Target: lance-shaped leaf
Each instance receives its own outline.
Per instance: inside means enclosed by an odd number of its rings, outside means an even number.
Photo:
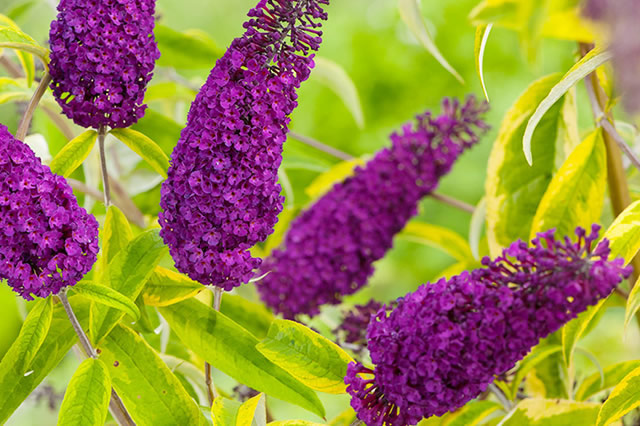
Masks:
[[[1,104],[13,101],[28,101],[32,95],[32,91],[31,91],[25,87],[24,80],[5,77],[0,77],[0,104]]]
[[[161,55],[156,64],[160,66],[168,66],[183,69],[189,69],[212,68],[216,61],[224,52],[210,39],[199,31],[193,30],[182,33],[174,30],[164,25],[156,25],[154,31],[155,36]]]
[[[515,376],[511,383],[511,387],[506,395],[511,400],[515,399],[518,390],[523,380],[527,375],[531,371],[539,364],[551,356],[558,353],[563,349],[561,345],[550,344],[552,345],[539,345],[532,350],[519,364]]]
[[[150,276],[147,284],[144,288],[143,293],[145,304],[152,306],[167,306],[193,297],[206,287],[192,280],[185,275],[159,266],[158,265]]]
[[[81,281],[72,288],[74,292],[81,295],[86,298],[95,302],[114,308],[130,316],[136,320],[140,318],[140,310],[133,301],[112,288],[86,281]]]
[[[530,118],[523,136],[523,151],[530,166],[533,162],[532,145],[533,135],[542,118],[557,101],[578,82],[594,71],[600,66],[611,59],[611,54],[598,48],[594,48],[570,69],[556,85],[551,90],[548,95],[538,106],[535,112]]]
[[[599,220],[604,200],[607,176],[606,151],[602,136],[601,130],[597,129],[588,136],[579,146],[574,149],[552,180],[540,203],[532,224],[530,239],[534,238],[536,233],[554,228],[558,237],[572,234],[576,226],[581,226],[588,229],[591,225]]]
[[[130,225],[126,217],[118,207],[111,205],[107,210],[105,221],[101,237],[102,246],[101,251],[102,260],[105,267],[112,261],[116,254],[126,247],[133,238],[133,233]]]
[[[361,166],[365,164],[365,159],[361,158],[354,158],[354,159],[338,163],[325,172],[319,175],[312,181],[310,185],[305,188],[305,192],[309,197],[312,200],[318,199],[331,189],[336,183],[341,182],[353,174],[356,167]]]
[[[175,375],[170,370],[146,341],[130,329],[118,324],[98,348],[102,352],[100,356],[107,366],[112,379],[113,386],[120,396],[134,421],[139,425],[194,425],[205,424],[203,416],[195,402],[189,395]]]
[[[485,400],[483,401],[475,401],[467,404],[459,410],[454,413],[451,413],[447,418],[447,426],[475,426],[482,423],[485,418],[503,407],[499,404],[492,401]]]
[[[624,328],[626,332],[627,327],[631,320],[640,308],[640,278],[637,279],[628,297],[625,311],[625,315]]]
[[[212,409],[212,415],[215,420],[216,426],[266,426],[266,420],[265,399],[263,394],[259,394],[243,403],[220,397],[215,400]]]
[[[166,253],[166,247],[159,236],[157,229],[151,229],[140,234],[115,256],[109,265],[104,284],[117,291],[131,300],[135,301],[155,268]],[[94,343],[99,343],[125,314],[121,311],[116,309],[103,306],[93,303],[91,311],[91,318],[90,337]]]
[[[455,232],[444,227],[415,221],[410,221],[399,235],[400,239],[401,238],[438,248],[451,256],[455,259],[463,262],[473,260],[473,255],[469,245],[465,239]]]
[[[252,302],[239,295],[233,295],[224,293],[222,298],[221,311],[224,315],[228,317],[251,333],[258,339],[266,337],[271,324],[274,319],[273,315],[263,304]]]
[[[124,143],[135,152],[143,159],[158,173],[163,177],[167,179],[167,173],[169,166],[169,160],[167,156],[159,146],[151,139],[142,133],[132,129],[124,128],[112,129],[110,133]]]
[[[609,396],[602,406],[598,414],[596,426],[605,426],[617,420],[640,405],[640,368],[636,368],[626,375],[619,384],[614,387]]]
[[[464,80],[460,75],[448,62],[444,57],[435,44],[428,30],[421,13],[419,0],[398,0],[398,5],[401,17],[416,38],[431,55],[449,72],[460,82],[464,84]]]
[[[4,424],[9,417],[62,359],[76,342],[77,337],[61,304],[54,306],[52,321],[47,334],[39,349],[33,358],[28,371],[26,373],[19,368],[24,357],[23,346],[19,337],[9,349],[0,362],[0,408],[0,424]],[[85,330],[88,324],[89,306],[80,296],[71,296],[70,301],[80,322]]]
[[[323,84],[333,91],[335,94],[339,96],[353,117],[357,125],[360,129],[364,128],[364,115],[358,91],[353,81],[342,67],[338,64],[328,59],[316,56],[314,59],[315,65],[311,78]]]
[[[344,393],[346,388],[344,381],[347,370],[347,365],[354,360],[343,350],[339,346],[301,324],[293,321],[278,319],[272,322],[268,335],[257,345],[257,349],[270,360],[313,389],[324,392],[337,394]]]
[[[22,364],[19,368],[24,374],[30,366],[38,351],[42,345],[49,331],[51,325],[53,313],[53,298],[50,296],[45,299],[40,299],[29,313],[26,318],[23,324],[16,342],[19,346],[18,352],[23,355],[21,358]]]
[[[600,372],[597,372],[588,377],[582,382],[575,395],[575,399],[579,401],[585,400],[602,391],[613,387],[620,383],[624,377],[632,371],[640,367],[640,360],[635,360],[631,361],[626,361],[615,364],[605,368],[603,372],[604,381]]]
[[[159,308],[160,312],[180,339],[186,346],[213,366],[242,383],[256,390],[300,406],[324,418],[324,408],[315,393],[284,370],[270,361],[256,349],[258,341],[253,335],[224,315],[196,300],[190,299],[173,305]]]
[[[104,424],[108,411],[109,402],[111,397],[111,379],[106,366],[101,360],[89,358],[82,362],[76,371],[67,387],[58,418],[58,426],[73,426],[100,425]]]
[[[529,167],[522,153],[521,146],[522,137],[526,123],[533,113],[536,106],[561,77],[558,73],[538,80],[530,85],[509,110],[504,118],[490,156],[487,169],[486,194],[487,234],[491,255],[496,257],[502,249],[518,239],[527,240],[530,234],[530,227],[540,201],[552,177],[555,163],[556,143],[559,133],[560,124],[563,119],[561,102],[557,103],[544,117],[534,135],[535,142],[533,146],[537,160],[533,166]]]
[[[484,58],[487,41],[493,26],[493,24],[483,24],[476,27],[475,44],[474,50],[476,69],[486,100],[489,101],[488,93],[486,87],[484,76]]]
[[[55,157],[51,160],[50,167],[53,173],[58,174],[64,177],[68,177],[83,163],[90,153],[95,143],[98,133],[94,130],[87,130],[67,143]]]
[[[624,211],[619,214],[603,236],[603,238],[609,239],[611,251],[610,258],[620,257],[624,257],[626,265],[631,261],[640,248],[640,201],[636,201],[627,207]]]
[[[33,38],[26,34],[16,27],[8,26],[3,26],[0,21],[0,48],[10,48],[33,54],[39,57],[47,68],[49,61],[49,51],[38,44]]]
[[[594,425],[600,405],[593,403],[577,402],[558,399],[529,398],[520,402],[516,407],[500,424],[504,426],[556,426],[579,425]]]

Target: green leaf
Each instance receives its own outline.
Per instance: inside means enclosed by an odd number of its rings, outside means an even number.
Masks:
[[[166,247],[158,234],[158,229],[151,229],[140,234],[115,256],[109,265],[106,277],[105,285],[122,294],[131,300],[135,301],[152,273],[166,252]],[[92,303],[90,335],[92,342],[99,343],[122,318],[125,314],[119,310]]]
[[[607,176],[606,151],[602,136],[601,130],[597,129],[593,132],[572,152],[553,178],[541,200],[532,224],[530,239],[534,238],[536,233],[555,228],[557,237],[572,236],[577,225],[587,229],[600,218],[606,189]]]
[[[28,87],[32,86],[35,76],[35,65],[33,57],[30,53],[24,52],[16,49],[16,55],[22,67],[25,74],[26,80]]]
[[[19,2],[8,11],[7,14],[8,17],[13,20],[18,20],[26,14],[31,8],[35,6],[38,2],[37,0],[29,0],[25,1]]]
[[[347,370],[347,365],[354,360],[343,350],[339,346],[301,324],[293,321],[276,319],[272,323],[267,337],[260,342],[256,348],[266,357],[312,389],[327,393],[340,394],[346,391],[344,380]]]
[[[53,298],[50,296],[44,299],[39,299],[27,316],[23,324],[16,342],[19,346],[18,352],[22,354],[21,358],[22,364],[18,369],[24,373],[29,369],[38,351],[42,345],[48,333],[53,317]]]
[[[450,255],[455,259],[464,262],[471,260],[474,257],[472,253],[469,245],[465,239],[455,232],[444,227],[415,221],[410,221],[398,236],[404,239],[431,246],[439,249]]]
[[[638,278],[632,288],[627,299],[625,313],[624,328],[625,332],[630,322],[640,308],[640,278]]]
[[[548,95],[538,106],[535,112],[530,118],[523,136],[523,150],[529,165],[533,164],[532,147],[532,139],[535,130],[542,118],[557,101],[572,87],[604,63],[611,59],[611,54],[598,48],[594,48],[571,68],[555,86],[551,90]]]
[[[144,117],[131,127],[131,128],[140,132],[146,135],[156,142],[167,156],[170,156],[180,137],[183,126],[179,124],[170,118],[163,115],[151,108],[147,108]]]
[[[480,245],[482,234],[486,220],[486,199],[483,197],[476,206],[473,213],[469,227],[469,247],[472,253],[474,259],[479,260],[480,258]]]
[[[224,53],[210,38],[199,31],[193,30],[180,33],[164,25],[156,25],[154,31],[155,36],[161,55],[157,63],[158,66],[168,66],[180,69],[189,69],[212,68],[218,58]]]
[[[605,426],[617,420],[640,405],[640,367],[633,370],[624,377],[621,382],[614,387],[609,396],[602,406],[598,414],[596,426]]]
[[[257,338],[261,339],[267,336],[271,324],[274,318],[272,313],[261,303],[256,303],[249,301],[241,296],[224,293],[222,297],[221,307],[220,312],[238,324],[243,327]]]
[[[515,399],[518,390],[523,380],[527,375],[531,371],[540,363],[552,355],[558,353],[562,350],[562,346],[553,344],[549,345],[538,345],[520,362],[515,376],[511,383],[510,394],[506,396],[511,400]]]
[[[483,401],[475,401],[468,403],[456,412],[450,414],[447,418],[447,426],[475,426],[481,423],[487,416],[496,411],[502,409],[501,405],[492,401],[485,400]]]
[[[211,409],[213,418],[215,421],[216,426],[236,426],[238,417],[238,413],[241,403],[237,401],[222,397],[217,397],[214,402]]]
[[[545,116],[535,132],[533,148],[538,160],[532,167],[528,166],[521,150],[522,137],[526,123],[537,105],[559,79],[560,75],[554,74],[540,79],[531,84],[508,111],[504,118],[490,156],[487,169],[486,192],[487,224],[487,236],[492,256],[497,256],[502,249],[518,239],[528,240],[531,224],[539,203],[553,175],[556,140],[560,133],[559,129],[562,118],[560,102],[556,104]]]
[[[145,96],[145,102],[151,102],[155,100],[166,99],[170,99],[181,100],[191,102],[196,97],[197,92],[178,83],[170,81],[163,81],[165,82],[158,83],[148,86]]]
[[[504,419],[501,425],[506,426],[557,426],[580,425],[594,425],[600,405],[598,404],[572,401],[557,399],[528,398],[519,403],[514,411]]]
[[[20,30],[10,19],[3,15],[0,15],[0,48],[11,48],[16,50],[33,54],[39,57],[47,68],[49,61],[49,51],[41,46],[31,37]]]
[[[494,24],[484,24],[477,26],[475,36],[475,45],[474,49],[476,69],[485,97],[488,103],[489,98],[484,79],[484,57],[486,45],[488,38]]]
[[[359,129],[364,128],[365,121],[361,103],[357,88],[354,82],[346,72],[342,66],[326,58],[316,56],[314,59],[315,65],[311,77],[326,86],[339,96],[352,115]]]
[[[130,225],[126,217],[118,207],[111,205],[107,210],[103,231],[101,239],[102,243],[102,256],[108,265],[119,252],[126,247],[133,238],[133,233]]]
[[[625,264],[629,263],[640,249],[640,201],[636,201],[627,207],[624,211],[619,214],[603,236],[603,238],[609,239],[611,252],[610,258],[614,258],[621,257],[625,259]]]
[[[264,394],[259,394],[249,399],[240,406],[237,419],[236,426],[266,426],[266,411],[265,398]]]
[[[433,40],[427,28],[421,13],[419,0],[398,0],[398,4],[400,15],[403,20],[416,38],[435,59],[462,84],[464,84],[464,80],[456,70],[451,66],[438,49]]]
[[[266,426],[326,426],[321,424],[309,421],[303,420],[285,420],[281,421],[277,421],[271,422]]]
[[[578,317],[566,324],[561,331],[562,335],[563,357],[565,364],[568,369],[568,376],[567,381],[571,389],[573,386],[573,381],[575,374],[574,357],[574,353],[577,343],[587,329],[588,325],[596,316],[606,301],[606,299],[603,299],[597,304],[588,308],[587,310],[579,314]]]
[[[32,97],[32,92],[26,88],[24,80],[5,77],[0,77],[0,104],[2,104],[13,101],[27,101]]]
[[[107,416],[111,392],[111,379],[106,366],[101,360],[89,358],[82,362],[74,374],[65,392],[58,418],[58,425],[69,426],[88,426],[104,424]]]
[[[579,401],[585,400],[602,391],[613,387],[620,383],[623,378],[632,371],[640,367],[640,360],[635,360],[631,361],[625,361],[610,366],[604,369],[604,382],[599,372],[595,373],[583,380],[575,395],[575,399]]]
[[[300,406],[324,418],[324,409],[320,401],[313,391],[298,381],[288,373],[264,357],[255,347],[259,343],[255,337],[223,314],[218,312],[194,299],[190,299],[173,305],[159,308],[160,312],[183,343],[194,352],[215,367],[240,382],[256,390]]]
[[[92,301],[114,308],[130,316],[136,320],[140,318],[140,311],[136,305],[132,300],[113,289],[105,286],[84,281],[81,281],[73,287],[73,291]]]
[[[101,358],[108,367],[114,387],[122,399],[132,418],[139,426],[167,424],[174,425],[197,425],[205,422],[198,407],[179,381],[144,339],[128,328],[118,324],[98,348],[101,352]]]
[[[325,172],[319,175],[313,180],[309,186],[305,188],[305,192],[310,199],[313,200],[320,198],[333,187],[336,183],[341,182],[352,175],[356,167],[364,165],[366,161],[361,158],[354,158],[354,159],[338,163]]]
[[[150,306],[168,306],[190,298],[206,288],[201,284],[192,280],[183,274],[169,270],[158,265],[149,278],[148,282],[143,291],[144,303]]]
[[[141,157],[157,172],[166,179],[169,166],[169,160],[167,156],[155,142],[145,135],[135,130],[121,128],[119,129],[112,129],[110,133],[124,143]]]
[[[30,365],[30,370],[26,373],[17,367],[23,363],[24,349],[20,336],[9,349],[0,362],[0,388],[2,392],[0,399],[0,424],[4,424],[8,418],[43,380],[62,359],[76,342],[77,337],[61,304],[57,304],[54,308],[51,325],[44,340]],[[88,323],[89,305],[78,296],[72,296],[70,301],[80,322],[85,330]]]
[[[64,177],[69,177],[84,161],[90,153],[97,139],[97,132],[94,130],[87,130],[67,143],[61,150],[52,160],[50,164],[51,171],[56,174],[60,175]]]

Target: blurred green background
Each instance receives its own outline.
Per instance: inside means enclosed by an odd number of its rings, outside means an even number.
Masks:
[[[358,128],[351,114],[337,95],[312,77],[299,92],[299,106],[292,115],[291,129],[356,156],[371,154],[389,143],[388,135],[418,114],[430,109],[437,113],[442,98],[446,96],[463,97],[470,93],[482,96],[474,61],[474,28],[466,18],[477,0],[454,0],[422,1],[422,14],[440,50],[467,83],[461,84],[443,68],[417,41],[400,17],[395,0],[333,0],[328,10],[330,16],[324,27],[324,40],[319,55],[340,64],[353,80],[359,92],[365,119],[364,129]],[[574,62],[576,47],[574,43],[544,39],[536,61],[530,64],[521,52],[518,34],[505,29],[495,27],[488,41],[485,59],[485,77],[491,101],[491,110],[487,117],[492,129],[478,145],[460,159],[449,176],[442,180],[439,191],[474,205],[483,197],[487,158],[504,113],[522,91],[535,79],[548,73],[568,70]],[[438,277],[440,272],[453,263],[453,259],[438,250],[412,242],[398,239],[393,249],[376,266],[376,272],[367,288],[348,298],[347,303],[364,302],[372,297],[382,301],[388,301],[415,289],[420,284]],[[255,5],[256,0],[157,0],[159,22],[179,31],[197,29],[206,32],[222,49],[242,33],[242,23],[248,10]],[[625,341],[611,324],[621,323],[622,310],[609,311],[595,333],[585,343],[605,365],[629,357],[640,348],[635,329],[629,331]],[[470,219],[469,214],[430,199],[421,202],[419,220],[445,226],[467,237]],[[46,46],[49,24],[55,15],[55,0],[41,0],[16,18],[18,26]],[[5,285],[0,290],[0,310],[3,322],[0,332],[0,358],[16,334],[26,307],[18,302]],[[55,424],[56,420],[49,410],[46,389],[41,392],[46,398],[30,398],[8,423],[14,425]],[[291,164],[305,162],[327,168],[338,160],[290,139],[285,146],[284,162]],[[304,206],[307,200],[304,190],[319,172],[294,168],[286,170],[294,188],[296,205]],[[48,382],[57,393],[63,392],[77,362],[69,357]],[[53,142],[61,137],[41,115],[36,118],[35,129],[47,137],[53,155],[64,142]],[[14,131],[19,117],[15,105],[0,105],[0,121]],[[202,84],[211,67],[182,72],[193,84]],[[182,126],[189,103],[184,101],[167,113]],[[581,123],[588,125],[590,118],[584,93],[578,91]],[[347,398],[333,398],[336,402],[327,406],[329,418],[344,408]],[[6,14],[25,1],[1,0],[0,13]],[[290,418],[303,413],[288,406],[277,408],[278,414]],[[169,70],[157,69],[157,78],[165,78]]]

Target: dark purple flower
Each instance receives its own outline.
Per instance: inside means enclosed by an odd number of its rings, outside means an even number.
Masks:
[[[640,20],[640,5],[637,0],[586,0],[584,10],[585,15],[595,20],[603,22],[608,28],[610,40],[610,49],[613,55],[613,62],[616,73],[618,86],[622,90],[623,102],[627,110],[632,113],[640,112],[640,61],[640,38],[638,34],[638,24]]]
[[[384,305],[377,301],[372,299],[366,305],[355,305],[352,309],[345,312],[343,318],[342,322],[334,331],[338,341],[342,345],[347,346],[354,352],[359,354],[367,347],[366,332],[372,317],[377,314],[380,309],[384,306],[386,311],[395,307],[395,301],[388,305]]]
[[[228,290],[249,280],[262,261],[251,256],[249,249],[272,233],[283,202],[277,175],[290,114],[297,105],[296,90],[308,77],[314,62],[308,52],[318,49],[320,41],[319,21],[328,18],[320,7],[329,0],[262,0],[249,14],[250,20],[244,24],[246,30],[243,36],[234,40],[224,55],[217,62],[191,107],[186,126],[172,155],[172,164],[162,188],[160,222],[162,229],[160,234],[169,248],[178,270],[205,285],[214,285]]]
[[[434,117],[428,112],[417,117],[417,125],[406,124],[400,133],[391,135],[392,147],[383,149],[363,167],[357,167],[353,176],[338,184],[294,221],[281,248],[274,251],[261,268],[262,273],[271,272],[257,284],[262,300],[273,309],[288,319],[300,314],[316,315],[323,304],[338,304],[344,295],[352,294],[365,284],[373,271],[373,262],[381,258],[392,246],[393,238],[417,212],[418,202],[437,187],[439,179],[448,172],[461,153],[478,141],[477,131],[487,129],[486,124],[478,117],[489,108],[471,97],[462,106],[455,100],[444,99],[442,116]]]
[[[487,258],[483,260],[484,268],[421,286],[418,290],[398,300],[398,306],[388,314],[382,309],[370,324],[367,332],[368,346],[375,369],[370,370],[357,363],[350,363],[345,381],[358,417],[370,426],[402,426],[416,423],[422,418],[446,413],[462,406],[485,390],[495,376],[509,370],[543,338],[557,330],[591,305],[608,296],[619,283],[631,273],[631,268],[623,266],[623,259],[607,260],[610,253],[608,240],[604,240],[593,249],[599,228],[594,224],[592,234],[587,236],[582,228],[577,228],[578,243],[573,243],[567,238],[556,241],[552,231],[538,234],[529,248],[522,240],[515,242],[493,261]]]
[[[96,260],[98,251],[98,224],[95,218],[78,205],[71,188],[63,177],[53,174],[47,166],[43,165],[28,146],[14,138],[4,125],[0,125],[0,279],[6,279],[9,285],[26,300],[33,300],[32,296],[43,297],[58,293],[62,287],[75,285],[92,267]]]
[[[50,68],[53,94],[65,114],[77,124],[84,127],[110,126],[114,128],[128,127],[141,119],[147,106],[143,104],[146,87],[151,78],[155,62],[160,56],[153,34],[155,0],[60,0],[57,18],[51,23],[50,36],[51,59]]]

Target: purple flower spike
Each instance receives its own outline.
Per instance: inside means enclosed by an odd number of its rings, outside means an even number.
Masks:
[[[57,18],[51,23],[50,34],[51,57],[50,70],[53,94],[65,114],[79,126],[90,127],[110,126],[114,128],[128,127],[141,119],[147,106],[143,104],[146,87],[151,78],[155,62],[160,56],[153,34],[155,0],[60,0]]]
[[[406,124],[400,133],[391,135],[392,146],[382,150],[363,167],[358,167],[353,176],[338,184],[294,221],[281,248],[274,251],[261,268],[261,273],[271,272],[257,284],[262,300],[273,309],[288,319],[300,314],[316,315],[323,304],[338,304],[344,295],[352,294],[364,285],[373,271],[373,262],[381,258],[392,246],[393,238],[417,212],[418,202],[437,187],[439,179],[449,172],[454,162],[464,151],[478,141],[478,130],[483,131],[488,127],[479,117],[488,109],[487,103],[479,103],[471,96],[462,106],[455,100],[444,99],[443,113],[435,118],[428,112],[417,117],[417,125]]]
[[[59,292],[61,288],[75,285],[92,267],[96,260],[98,251],[98,224],[95,218],[78,205],[71,188],[63,177],[53,174],[47,166],[43,165],[28,146],[14,138],[4,125],[0,125],[0,279],[6,279],[9,285],[26,300],[33,300],[32,296],[45,297]]]
[[[328,4],[328,0],[263,0],[249,12],[250,20],[244,24],[246,33],[233,41],[223,57],[219,59],[191,107],[186,126],[172,155],[172,164],[162,188],[160,222],[162,229],[160,234],[169,248],[178,270],[205,285],[213,285],[229,290],[251,279],[262,260],[250,256],[249,249],[272,233],[283,204],[277,173],[289,122],[288,116],[297,105],[296,89],[307,79],[313,65],[312,55],[308,56],[309,52],[317,49],[321,40],[318,21],[327,18],[320,5]]]
[[[623,259],[608,260],[610,252],[607,239],[593,249],[599,227],[594,225],[591,235],[586,235],[583,229],[577,228],[578,242],[554,239],[553,231],[538,234],[529,248],[522,240],[514,243],[495,260],[483,259],[485,268],[463,273],[448,280],[442,279],[433,284],[426,284],[398,301],[398,306],[388,314],[381,309],[369,325],[367,333],[368,346],[375,369],[370,370],[357,363],[350,364],[345,382],[358,418],[370,426],[402,426],[415,424],[425,417],[438,416],[462,406],[485,390],[495,376],[507,372],[542,339],[557,330],[591,305],[608,296],[621,281],[630,275],[632,268],[623,266]]]

